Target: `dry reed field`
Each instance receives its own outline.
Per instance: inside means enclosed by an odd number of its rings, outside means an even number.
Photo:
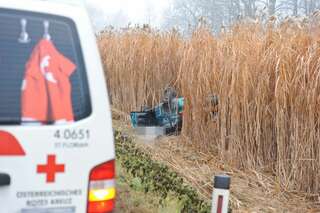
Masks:
[[[157,103],[165,87],[170,86],[175,87],[186,100],[183,122],[183,137],[198,150],[211,154],[236,168],[255,170],[268,174],[276,180],[284,191],[307,193],[310,198],[318,199],[320,189],[320,67],[320,38],[318,22],[309,20],[299,21],[288,20],[281,24],[240,23],[217,37],[204,28],[195,31],[192,36],[185,38],[175,32],[158,32],[147,29],[130,29],[119,32],[107,31],[100,34],[98,40],[105,66],[107,79],[113,107],[123,111],[139,110],[142,105]],[[212,116],[209,98],[212,94],[219,97],[218,112],[217,116]]]

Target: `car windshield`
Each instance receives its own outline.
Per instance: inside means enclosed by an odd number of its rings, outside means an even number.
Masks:
[[[54,124],[74,122],[88,117],[91,113],[91,105],[85,67],[78,35],[73,21],[63,17],[49,15],[30,12],[26,12],[4,9],[0,9],[0,102],[0,124],[5,125],[30,124],[34,123],[47,124]]]

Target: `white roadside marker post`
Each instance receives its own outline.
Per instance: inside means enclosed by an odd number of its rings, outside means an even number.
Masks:
[[[228,176],[224,175],[214,176],[214,187],[212,199],[212,208],[211,213],[228,213],[228,209],[230,192],[230,186],[231,178]]]

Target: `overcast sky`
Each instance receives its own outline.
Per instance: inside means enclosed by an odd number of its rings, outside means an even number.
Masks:
[[[139,23],[141,24],[150,22],[153,26],[160,26],[163,18],[163,12],[167,9],[169,5],[172,0],[86,0],[87,4],[91,7],[96,8],[103,11],[104,14],[109,18],[111,14],[113,20],[116,20],[120,13],[123,15],[125,15],[129,22],[133,23]],[[101,18],[95,17],[95,22],[98,22]],[[102,23],[94,23],[100,25]],[[127,23],[123,23],[124,27]],[[107,23],[109,25],[113,23]],[[93,16],[96,14],[92,14]]]

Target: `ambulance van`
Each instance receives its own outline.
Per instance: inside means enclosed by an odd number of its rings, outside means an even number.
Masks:
[[[91,23],[84,5],[67,1],[43,0],[0,0],[0,213],[103,213],[113,211],[115,203],[115,151],[113,137],[110,108],[102,65],[99,54],[94,33],[91,27]]]

